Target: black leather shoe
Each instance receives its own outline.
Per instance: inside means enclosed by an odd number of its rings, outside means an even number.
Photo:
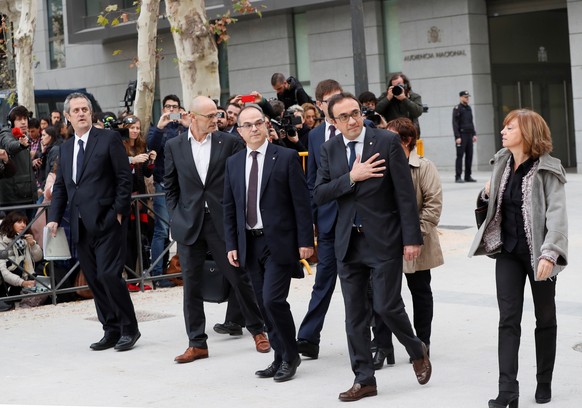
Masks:
[[[242,326],[238,324],[233,322],[228,321],[222,324],[221,323],[215,324],[213,328],[215,332],[219,333],[220,334],[228,334],[232,336],[242,336],[243,332],[242,330]]]
[[[303,339],[298,339],[297,342],[298,352],[304,356],[309,357],[313,359],[318,359],[319,349],[319,345],[315,344]]]
[[[283,361],[280,368],[276,373],[274,377],[274,381],[279,382],[284,382],[289,380],[293,378],[296,373],[297,367],[301,364],[301,359],[298,354],[294,361],[290,362]]]
[[[116,345],[120,338],[120,334],[113,333],[106,333],[103,338],[99,341],[90,345],[90,348],[95,351],[100,351],[108,349],[113,347]]]
[[[535,394],[535,399],[536,403],[541,404],[547,403],[551,401],[552,392],[551,391],[551,384],[549,383],[538,383],[537,386]]]
[[[477,180],[471,177],[467,178],[465,178],[464,181],[467,182],[477,182]]]
[[[126,351],[132,349],[135,344],[140,337],[141,337],[141,333],[137,330],[136,333],[132,335],[125,335],[121,336],[114,348],[118,351]]]
[[[0,301],[0,312],[4,312],[12,310],[16,307],[15,306],[14,302],[10,302]]]
[[[383,366],[385,359],[388,366],[392,366],[395,364],[394,351],[393,349],[388,349],[378,348],[375,353],[373,357],[373,364],[375,370],[380,370]]]
[[[460,178],[456,178],[455,181],[457,183],[462,183],[466,182],[464,180]]]
[[[518,393],[504,392],[500,392],[497,398],[488,401],[488,408],[518,408],[519,401],[519,397]]]
[[[255,374],[256,375],[261,378],[273,378],[279,369],[281,365],[280,363],[273,362],[265,369],[256,371]]]

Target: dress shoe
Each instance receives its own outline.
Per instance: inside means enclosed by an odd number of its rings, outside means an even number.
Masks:
[[[189,363],[199,359],[203,359],[208,358],[209,354],[208,353],[208,349],[202,348],[192,347],[188,347],[184,353],[174,358],[175,363]]]
[[[141,332],[137,331],[132,335],[122,335],[117,343],[114,348],[118,351],[126,351],[132,349],[135,344],[140,337],[141,337]]]
[[[293,378],[296,373],[297,367],[301,364],[301,359],[298,354],[294,361],[291,362],[283,361],[279,369],[274,376],[274,381],[279,382],[284,382],[289,380]]]
[[[426,384],[430,379],[432,371],[432,366],[428,354],[428,350],[426,345],[422,342],[423,353],[423,357],[418,359],[413,360],[412,365],[413,363],[413,368],[417,378],[418,382],[422,385]]]
[[[477,182],[477,180],[471,177],[467,178],[465,178],[464,181],[467,182]]]
[[[95,351],[100,351],[108,349],[113,347],[116,345],[120,338],[120,334],[116,334],[106,333],[102,339],[97,342],[90,345],[90,348]]]
[[[253,336],[254,339],[257,352],[263,353],[267,353],[271,351],[270,343],[265,334],[266,333],[260,333]]]
[[[455,181],[457,183],[462,183],[466,182],[464,180],[460,178],[456,178]]]
[[[508,392],[500,392],[497,398],[488,401],[488,408],[518,408],[519,401],[519,397],[518,393]]]
[[[215,324],[213,328],[215,332],[219,333],[220,334],[228,334],[232,336],[240,336],[243,334],[242,330],[242,326],[238,324],[233,322],[228,321],[222,324],[221,323]]]
[[[298,352],[304,356],[307,357],[314,359],[318,359],[319,349],[319,345],[315,344],[303,339],[298,339],[297,342]]]
[[[255,374],[256,375],[261,378],[273,378],[279,369],[281,365],[280,363],[274,362],[273,362],[265,369],[256,371]]]
[[[341,401],[348,402],[360,400],[361,398],[373,396],[377,396],[377,389],[376,385],[367,385],[358,383],[354,383],[352,387],[348,390],[339,394],[339,398]]]
[[[0,312],[4,312],[12,310],[16,307],[15,306],[14,302],[10,302],[0,301]]]
[[[547,403],[551,401],[552,392],[551,391],[551,383],[538,383],[537,386],[535,394],[535,399],[536,403],[541,404]]]
[[[374,354],[373,359],[373,365],[375,370],[380,370],[383,366],[385,359],[388,366],[392,366],[395,364],[394,351],[393,349],[378,348]]]

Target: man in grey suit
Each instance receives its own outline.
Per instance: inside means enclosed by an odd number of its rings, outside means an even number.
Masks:
[[[335,247],[340,281],[345,304],[346,328],[350,358],[355,380],[352,387],[338,396],[341,401],[354,401],[365,397],[377,395],[376,382],[370,346],[370,307],[367,294],[370,277],[373,290],[373,309],[384,321],[406,348],[413,361],[413,367],[419,384],[426,384],[431,377],[431,367],[426,347],[414,334],[401,297],[402,259],[412,260],[420,254],[422,240],[414,191],[407,160],[402,149],[398,135],[388,131],[364,127],[364,122],[359,101],[352,94],[340,93],[329,100],[328,109],[332,122],[343,136],[331,139],[322,146],[320,164],[314,189],[314,202],[320,205],[337,199],[338,217],[336,227]]]
[[[249,279],[245,272],[230,265],[227,259],[224,235],[222,202],[226,159],[245,147],[237,136],[217,131],[218,110],[214,102],[208,97],[198,96],[193,101],[191,114],[191,124],[188,131],[168,141],[166,145],[165,172],[164,178],[167,204],[170,215],[170,227],[172,235],[178,244],[178,251],[184,283],[184,310],[186,329],[189,339],[189,346],[185,352],[174,359],[178,363],[186,363],[208,357],[207,336],[205,332],[205,317],[200,284],[207,251],[210,251],[217,265],[233,288],[245,319],[246,326],[253,336],[257,351],[265,353],[270,351],[270,344],[264,333],[264,323]]]

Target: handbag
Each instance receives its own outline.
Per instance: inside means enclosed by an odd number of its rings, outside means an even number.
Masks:
[[[478,230],[479,229],[486,219],[488,207],[488,202],[484,201],[481,197],[482,192],[481,190],[478,194],[476,202],[475,217]]]

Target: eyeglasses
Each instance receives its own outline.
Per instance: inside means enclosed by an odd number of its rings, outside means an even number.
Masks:
[[[258,128],[263,125],[265,124],[265,120],[259,120],[254,123],[245,123],[239,126],[246,131],[250,131],[253,127],[257,127]]]
[[[218,112],[210,114],[202,114],[195,112],[191,112],[196,115],[204,117],[210,120],[213,119],[222,117],[222,112]]]
[[[171,104],[166,104],[162,107],[164,107],[164,109],[179,109],[180,107],[180,106],[176,104],[177,105]]]
[[[352,118],[356,120],[362,117],[362,113],[361,110],[355,110],[348,114],[341,114],[334,118],[342,123],[344,123],[348,122],[350,118]]]

